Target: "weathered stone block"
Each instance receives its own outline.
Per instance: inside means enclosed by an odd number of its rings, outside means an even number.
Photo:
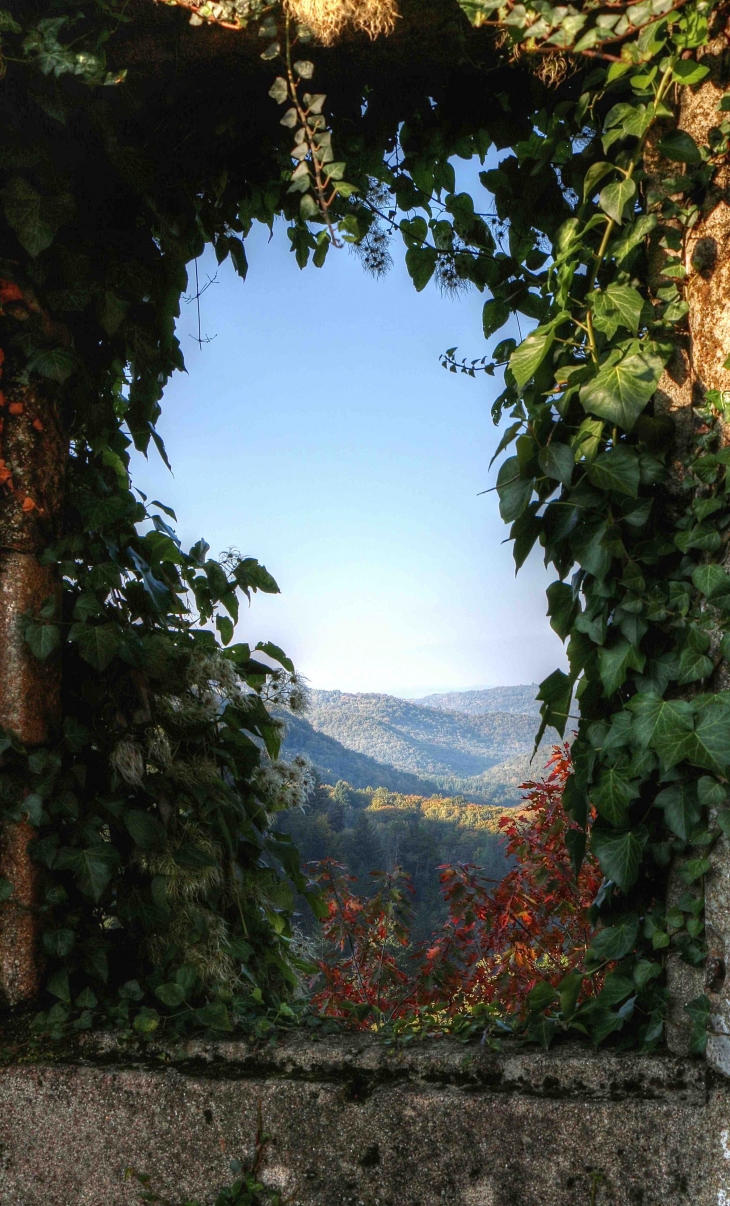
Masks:
[[[673,1206],[730,1206],[730,1094],[701,1061],[663,1055],[595,1054],[572,1044],[547,1054],[514,1048],[498,1054],[448,1040],[431,1040],[405,1050],[386,1047],[375,1038],[356,1036],[312,1040],[294,1036],[262,1050],[237,1042],[210,1044],[194,1041],[176,1049],[150,1048],[144,1059],[123,1053],[113,1039],[101,1047],[94,1041],[79,1062],[14,1065],[0,1069],[0,1206],[129,1206],[138,1200],[138,1186],[124,1177],[127,1166],[152,1174],[156,1186],[176,1202],[194,1196],[208,1203],[229,1179],[228,1159],[251,1156],[260,1107],[269,1141],[263,1179],[281,1189],[287,1206]]]

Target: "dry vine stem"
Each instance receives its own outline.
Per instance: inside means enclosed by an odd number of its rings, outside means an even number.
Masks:
[[[50,389],[12,383],[12,363],[4,363],[1,449],[3,465],[10,474],[0,487],[0,728],[10,729],[27,748],[45,744],[52,736],[60,715],[60,662],[42,663],[34,657],[23,635],[23,617],[60,598],[60,589],[51,569],[38,561],[57,521],[62,502],[65,455],[64,441]],[[11,1005],[38,995],[40,971],[36,948],[38,926],[34,912],[37,905],[39,866],[31,860],[26,848],[36,832],[24,819],[16,823],[6,821],[0,830],[0,875],[11,883],[14,892],[0,915],[0,999]]]
[[[321,42],[327,45],[332,44],[347,26],[367,33],[372,39],[380,35],[393,32],[398,14],[394,0],[285,0],[285,8],[292,17],[308,27]]]

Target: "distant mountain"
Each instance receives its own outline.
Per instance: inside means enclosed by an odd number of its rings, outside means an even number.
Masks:
[[[417,704],[451,712],[462,712],[472,715],[496,712],[515,713],[526,715],[539,715],[539,704],[536,699],[538,684],[532,684],[465,691],[459,691],[429,695],[412,701]]]
[[[281,752],[285,758],[299,754],[305,754],[317,769],[323,782],[334,785],[341,779],[358,789],[383,787],[388,790],[408,795],[436,794],[439,790],[438,785],[423,777],[405,772],[377,761],[373,758],[347,748],[338,741],[316,730],[308,720],[282,712],[279,717],[286,723],[286,735]]]
[[[333,737],[348,748],[368,755],[379,761],[422,776],[457,776],[465,778],[479,775],[500,762],[531,751],[538,726],[533,716],[501,712],[474,714],[441,710],[382,694],[355,694],[313,690],[311,694],[311,705],[307,715],[314,729]]]
[[[379,786],[406,793],[423,794],[434,791],[463,796],[478,802],[509,805],[519,802],[518,784],[540,772],[544,760],[539,752],[532,768],[529,763],[538,724],[535,715],[509,711],[472,713],[450,711],[381,694],[356,694],[313,690],[307,720],[287,718],[288,732],[284,753],[306,753],[329,783],[341,778],[358,787]],[[558,738],[552,730],[546,735],[545,749]]]

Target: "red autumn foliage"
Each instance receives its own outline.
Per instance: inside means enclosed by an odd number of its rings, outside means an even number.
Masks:
[[[314,875],[325,894],[328,912],[322,927],[329,954],[318,963],[319,981],[313,1003],[320,1015],[346,1019],[365,1029],[384,1021],[395,1022],[426,1013],[446,1020],[495,1002],[518,1018],[526,1013],[528,995],[539,980],[556,986],[582,962],[591,938],[589,910],[603,878],[596,860],[588,852],[576,880],[565,837],[578,829],[562,808],[562,793],[571,768],[569,746],[556,746],[542,780],[523,784],[525,805],[500,821],[512,866],[501,882],[487,881],[474,865],[441,866],[441,890],[448,909],[447,920],[428,942],[413,949],[409,935],[410,884],[402,872],[378,873],[380,888],[372,898],[356,897],[344,869],[331,861],[314,864]],[[583,996],[594,993],[591,980],[583,981]]]

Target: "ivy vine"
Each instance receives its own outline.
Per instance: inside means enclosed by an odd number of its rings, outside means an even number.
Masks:
[[[68,503],[61,532],[44,555],[64,579],[63,606],[28,618],[27,640],[39,658],[64,658],[64,729],[56,746],[29,754],[5,736],[3,806],[39,827],[36,856],[49,872],[44,917],[48,991],[58,999],[40,1024],[86,1026],[103,1012],[140,1032],[195,1022],[220,1033],[266,1007],[285,1017],[297,967],[291,951],[292,888],[304,890],[294,850],[272,830],[272,814],[306,790],[306,771],[278,764],[279,732],[265,701],[297,701],[297,679],[283,651],[263,644],[264,664],[233,638],[237,591],[277,589],[259,562],[236,554],[213,561],[202,543],[183,553],[163,506],[136,498],[128,479],[129,446],[164,449],[157,427],[164,382],[184,364],[173,330],[190,263],[210,244],[246,278],[245,238],[253,222],[285,217],[296,262],[321,266],[329,247],[349,240],[373,272],[385,270],[399,236],[413,284],[487,291],[482,323],[488,340],[517,312],[536,325],[522,342],[502,338],[487,356],[464,361],[450,348],[444,366],[505,377],[492,414],[508,417],[496,487],[518,569],[537,545],[558,576],[547,592],[551,625],[567,645],[570,672],[555,671],[541,686],[542,722],[564,732],[578,724],[565,802],[578,826],[570,840],[577,873],[588,841],[606,876],[595,905],[594,961],[616,964],[609,997],[563,1011],[558,994],[537,993],[528,1031],[545,1043],[561,1029],[655,1046],[663,1035],[667,958],[704,962],[702,888],[712,846],[728,825],[730,694],[716,688],[718,668],[730,654],[730,579],[724,567],[728,507],[723,397],[711,391],[696,399],[692,445],[683,451],[657,399],[658,382],[686,334],[683,248],[728,151],[730,101],[723,101],[707,147],[676,127],[678,98],[709,75],[702,56],[724,16],[709,0],[645,0],[580,8],[462,0],[491,67],[463,67],[463,80],[387,99],[373,122],[362,104],[367,77],[326,95],[302,92],[316,69],[281,14],[253,7],[267,41],[264,62],[281,63],[249,160],[250,121],[217,92],[204,123],[187,123],[175,110],[155,128],[145,120],[146,87],[107,57],[126,18],[123,5],[97,3],[0,14],[7,73],[2,98],[2,339],[6,380],[39,384],[64,411],[71,440]],[[484,158],[492,145],[504,153],[479,175],[487,203],[457,190],[453,158]],[[667,869],[678,858],[687,890],[669,911],[665,904]],[[699,1052],[710,1003],[701,997],[692,1007]],[[89,146],[98,170],[89,187]]]

